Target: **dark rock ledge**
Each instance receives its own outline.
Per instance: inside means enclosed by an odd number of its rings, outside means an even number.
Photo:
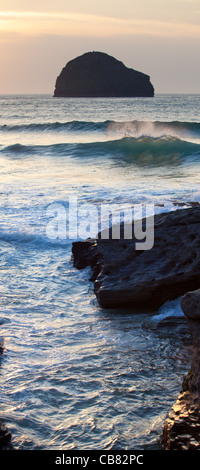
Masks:
[[[188,326],[191,332],[194,350],[193,353],[193,357],[191,367],[187,375],[183,381],[182,390],[179,395],[177,401],[173,406],[166,420],[163,433],[163,448],[166,450],[200,450],[200,322],[196,322],[188,319]]]
[[[200,450],[200,288],[198,290],[186,293],[181,300],[181,306],[188,322],[188,327],[190,331],[193,345],[193,357],[191,367],[182,385],[182,390],[175,404],[172,408],[166,421],[163,434],[163,445],[166,450]]]
[[[163,213],[155,216],[154,227],[154,244],[151,250],[135,251],[134,223],[133,227],[133,238],[129,240],[123,238],[123,226],[121,226],[121,238],[116,240],[100,238],[74,242],[72,248],[74,266],[81,269],[91,265],[92,271],[91,279],[94,283],[94,291],[100,305],[105,308],[113,308],[152,309],[157,308],[165,302],[176,298],[200,287],[200,206],[185,209],[181,209],[168,213]],[[145,219],[142,225],[145,232]]]
[[[74,266],[81,270],[89,265],[92,269],[91,279],[94,283],[94,291],[101,306],[108,308],[122,308],[131,307],[134,312],[146,308],[150,310],[157,307],[168,300],[183,296],[181,303],[183,311],[186,315],[193,342],[193,356],[191,368],[183,382],[181,391],[165,422],[162,443],[164,450],[200,450],[200,444],[200,295],[200,207],[194,203],[193,207],[155,216],[155,242],[153,248],[148,251],[135,251],[135,239],[125,241],[122,236],[120,240],[104,240],[100,238],[74,243],[72,249],[74,262]],[[121,235],[123,230],[121,226]]]

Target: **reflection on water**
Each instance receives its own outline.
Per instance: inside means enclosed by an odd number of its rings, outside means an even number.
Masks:
[[[163,306],[159,312],[140,313],[100,310],[95,298],[89,272],[75,270],[71,258],[71,240],[47,240],[48,206],[57,203],[63,206],[68,214],[69,197],[76,196],[78,204],[87,203],[97,204],[104,203],[155,203],[155,212],[175,210],[174,201],[199,201],[199,97],[160,95],[154,99],[78,100],[54,99],[48,96],[0,97],[1,135],[0,158],[1,187],[0,192],[0,284],[1,296],[0,325],[5,347],[1,363],[1,393],[0,416],[12,433],[15,449],[158,449],[166,415],[177,397],[184,377],[190,364],[190,338],[178,301]]]

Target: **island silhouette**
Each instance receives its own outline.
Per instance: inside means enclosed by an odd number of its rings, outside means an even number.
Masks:
[[[68,62],[57,78],[55,86],[54,97],[154,97],[154,88],[150,81],[150,76],[143,73],[127,67],[120,61],[106,53],[92,51],[94,52],[88,52]]]

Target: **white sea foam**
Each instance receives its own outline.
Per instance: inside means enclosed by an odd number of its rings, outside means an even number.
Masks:
[[[93,283],[89,282],[90,273],[74,269],[71,257],[71,240],[48,240],[46,236],[47,207],[55,202],[64,206],[68,214],[68,195],[76,195],[80,204],[118,203],[122,204],[155,203],[155,213],[177,209],[173,202],[177,200],[183,203],[199,200],[199,161],[198,146],[182,141],[188,137],[197,143],[199,112],[198,97],[156,96],[152,99],[75,100],[55,99],[49,96],[16,97],[0,97],[1,125],[0,169],[1,173],[0,204],[0,254],[1,334],[4,338],[5,354],[2,359],[1,419],[5,418],[12,431],[14,448],[33,449],[87,448],[92,449],[118,448],[152,448],[152,425],[155,448],[162,429],[154,421],[162,423],[177,395],[183,375],[187,372],[187,365],[174,359],[182,344],[181,334],[177,335],[176,328],[170,328],[163,336],[156,334],[158,322],[163,319],[182,315],[179,299],[164,304],[151,322],[149,314],[128,315],[102,310],[99,306],[93,291]],[[98,139],[108,141],[99,146]]]
[[[29,244],[35,246],[35,248],[41,247],[44,249],[50,247],[56,247],[60,246],[60,247],[64,246],[64,248],[68,242],[69,244],[69,240],[65,239],[57,239],[53,240],[49,239],[46,235],[38,234],[33,231],[19,231],[21,230],[12,231],[12,230],[8,232],[1,230],[0,233],[0,241],[4,241],[9,243],[24,244]]]
[[[159,313],[155,315],[151,318],[156,322],[159,322],[167,318],[172,317],[182,317],[184,316],[180,303],[181,297],[178,298],[174,300],[168,301],[161,306],[158,312]]]

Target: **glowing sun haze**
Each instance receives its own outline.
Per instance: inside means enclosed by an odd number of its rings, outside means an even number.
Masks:
[[[199,0],[123,0],[123,2],[116,0],[76,0],[72,2],[61,0],[56,2],[43,0],[31,2],[26,0],[0,0],[0,52],[1,56],[0,93],[53,93],[56,77],[67,61],[90,50],[97,50],[108,53],[123,61],[126,65],[149,74],[154,85],[156,93],[200,93],[200,62],[199,52],[200,41]]]

